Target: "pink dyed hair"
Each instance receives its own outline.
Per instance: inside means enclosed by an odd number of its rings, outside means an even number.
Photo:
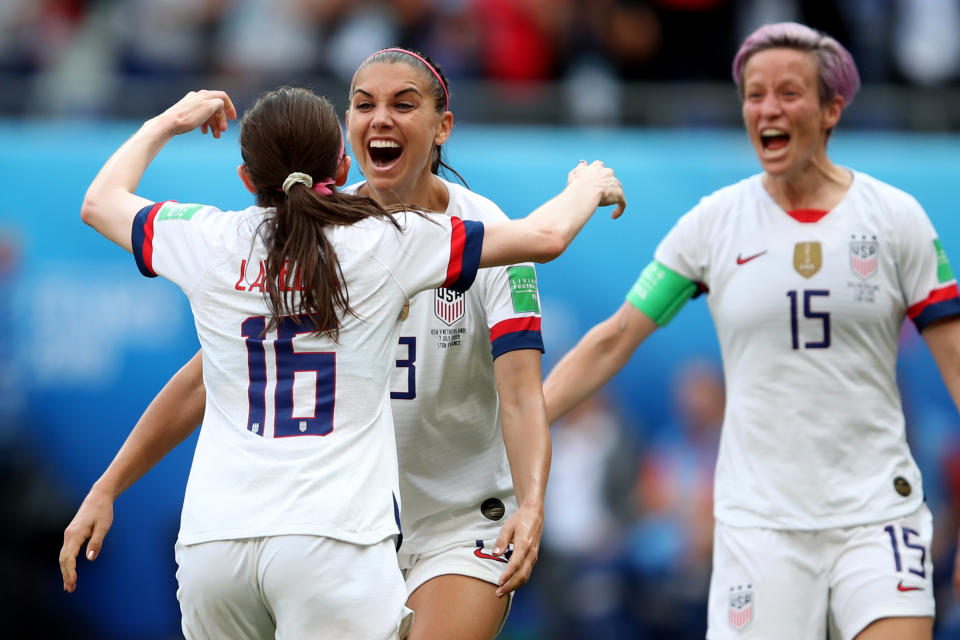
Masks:
[[[843,96],[845,108],[852,102],[860,86],[859,74],[852,56],[838,41],[826,34],[801,24],[790,22],[763,25],[748,36],[741,45],[733,61],[732,75],[738,89],[738,93],[743,97],[742,75],[748,59],[756,53],[770,48],[788,48],[811,53],[816,61],[820,100],[822,104],[837,95]]]

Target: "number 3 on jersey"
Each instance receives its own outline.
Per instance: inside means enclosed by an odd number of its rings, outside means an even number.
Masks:
[[[416,384],[415,373],[416,351],[416,337],[399,337],[398,345],[407,347],[407,357],[402,359],[396,359],[396,367],[403,368],[407,369],[407,387],[406,391],[391,391],[390,396],[391,400],[400,399],[412,400],[416,398]]]
[[[323,436],[332,432],[335,391],[336,365],[336,353],[293,351],[293,338],[299,335],[309,333],[311,324],[308,315],[297,316],[298,323],[291,317],[282,318],[278,323],[276,340],[268,340],[263,336],[267,318],[260,316],[249,318],[241,324],[241,335],[246,338],[249,379],[248,394],[249,411],[247,429],[261,436],[265,435],[267,376],[265,343],[272,342],[276,358],[276,378],[274,382],[274,437],[307,436]],[[308,388],[312,379],[315,393],[297,394],[300,403],[295,403],[295,387],[302,391],[305,384]],[[304,399],[309,395],[312,402]]]

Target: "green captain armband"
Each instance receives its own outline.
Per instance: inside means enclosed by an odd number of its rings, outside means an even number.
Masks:
[[[687,301],[696,293],[698,287],[695,283],[671,270],[654,260],[645,268],[625,299],[650,318],[659,326],[666,326]]]

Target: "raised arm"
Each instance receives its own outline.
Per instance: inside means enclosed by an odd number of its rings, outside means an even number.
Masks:
[[[935,322],[924,329],[922,334],[932,354],[947,388],[955,405],[960,409],[960,318],[954,317]],[[958,552],[955,561],[953,580],[956,595],[960,601],[960,552]]]
[[[131,232],[133,221],[138,211],[151,202],[135,194],[139,182],[147,168],[160,150],[174,136],[200,127],[204,134],[209,129],[216,139],[227,129],[227,119],[236,119],[236,111],[229,97],[223,91],[203,91],[190,93],[163,113],[149,120],[108,159],[88,188],[81,209],[82,220],[113,242],[132,253]]]
[[[562,254],[592,215],[598,206],[617,205],[611,216],[618,219],[626,205],[622,186],[611,169],[604,167],[602,162],[596,161],[589,165],[582,161],[568,174],[568,184],[562,192],[521,219],[485,225],[483,247],[480,259],[480,267],[504,265],[527,261],[546,262],[554,259]]]
[[[541,352],[534,349],[521,349],[502,354],[494,360],[494,373],[499,396],[503,436],[519,509],[505,522],[497,539],[494,554],[503,553],[509,543],[513,543],[513,553],[500,581],[496,593],[498,597],[509,593],[527,582],[538,557],[543,524],[543,505],[551,458],[549,426],[546,420],[542,387]]]
[[[565,355],[552,370],[544,383],[544,394],[548,420],[551,424],[596,391],[621,370],[636,349],[658,326],[652,319],[629,302],[625,302],[615,314],[593,327],[570,352]]]
[[[191,434],[202,420],[205,406],[205,389],[203,384],[201,354],[199,351],[164,387],[143,414],[106,470],[89,491],[74,518],[64,532],[64,541],[59,558],[65,591],[72,592],[76,589],[76,559],[81,546],[89,538],[86,555],[88,560],[96,560],[113,519],[113,504],[117,497]]]

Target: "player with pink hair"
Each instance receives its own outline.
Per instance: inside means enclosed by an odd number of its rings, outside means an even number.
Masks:
[[[860,85],[851,54],[833,38],[795,22],[765,25],[745,39],[733,62],[733,76],[741,96],[743,121],[763,172],[709,194],[675,224],[615,315],[594,327],[555,367],[544,384],[549,420],[554,421],[610,379],[654,330],[667,324],[689,298],[706,292],[722,352],[727,395],[715,481],[713,569],[708,608],[708,639],[805,640],[828,637],[849,640],[930,639],[934,609],[931,555],[932,517],[925,504],[919,470],[906,444],[904,415],[895,379],[898,338],[905,319],[910,318],[929,346],[954,401],[960,405],[960,299],[956,280],[936,232],[915,198],[864,173],[836,165],[827,154],[827,141]]]

